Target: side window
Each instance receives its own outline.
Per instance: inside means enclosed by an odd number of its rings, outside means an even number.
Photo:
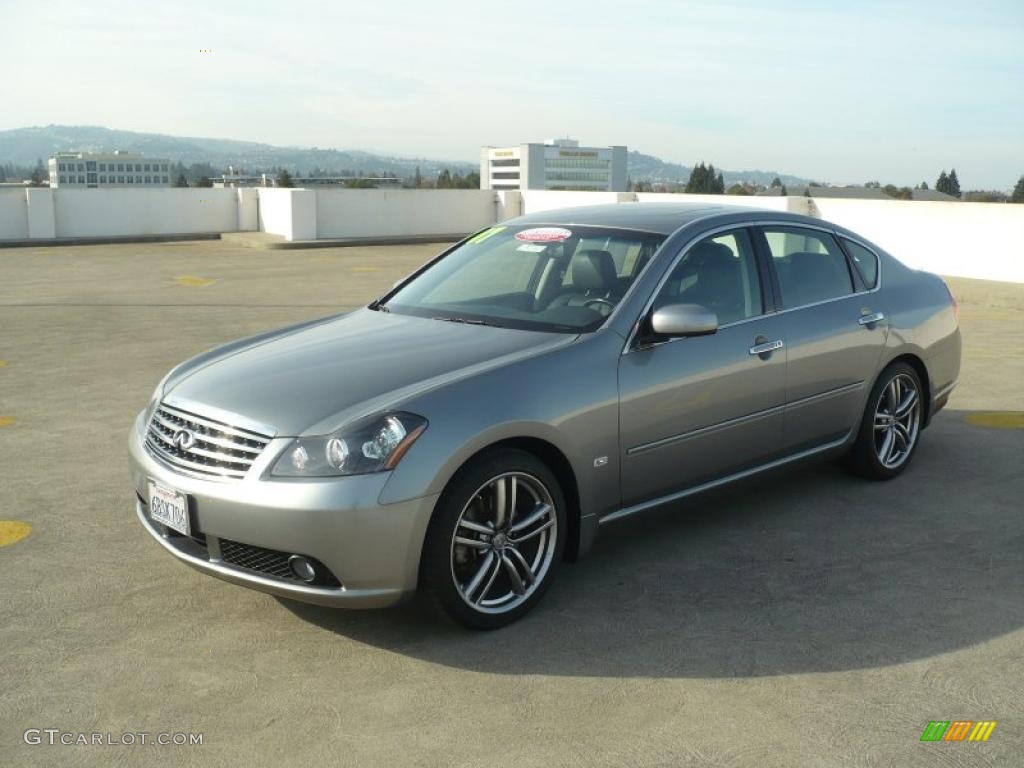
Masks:
[[[878,276],[878,260],[875,254],[866,248],[845,238],[843,243],[868,289],[876,288]]]
[[[853,290],[853,284],[846,259],[837,242],[829,234],[797,227],[771,227],[763,230],[767,241],[781,290],[783,307],[788,308],[799,307],[851,294]]]
[[[691,247],[674,268],[656,298],[654,307],[672,304],[697,304],[715,312],[720,326],[763,314],[762,292],[755,258],[749,235],[744,228],[708,238]]]

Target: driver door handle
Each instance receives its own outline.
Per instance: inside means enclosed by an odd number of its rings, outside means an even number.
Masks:
[[[784,344],[782,340],[774,340],[758,344],[757,344],[749,349],[749,354],[753,356],[761,355],[784,348]]]
[[[884,314],[880,312],[874,312],[876,313],[866,314],[859,318],[858,323],[863,326],[875,324],[884,319]]]

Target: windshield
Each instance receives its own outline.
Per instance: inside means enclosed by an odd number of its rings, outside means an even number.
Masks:
[[[496,226],[475,235],[372,308],[445,320],[535,330],[578,333],[596,330],[604,321],[665,239],[663,235],[600,227],[547,225],[543,226]]]

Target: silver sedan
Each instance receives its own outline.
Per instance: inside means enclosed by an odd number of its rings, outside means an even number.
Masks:
[[[494,628],[516,620],[536,605],[561,564],[585,553],[602,527],[620,518],[800,460],[842,456],[847,468],[869,479],[892,480],[909,466],[922,433],[958,381],[961,346],[956,303],[940,277],[910,269],[859,235],[820,220],[754,209],[644,203],[550,211],[507,221],[457,243],[363,309],[233,342],[180,364],[161,381],[129,434],[130,461],[140,523],[169,554],[210,575],[287,598],[342,607],[383,607],[418,592],[471,628]]]

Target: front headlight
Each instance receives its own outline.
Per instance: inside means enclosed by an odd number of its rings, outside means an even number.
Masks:
[[[393,469],[427,426],[427,421],[421,417],[406,413],[393,413],[371,417],[329,435],[297,438],[286,449],[274,464],[271,475],[283,477],[320,477],[362,474]]]

